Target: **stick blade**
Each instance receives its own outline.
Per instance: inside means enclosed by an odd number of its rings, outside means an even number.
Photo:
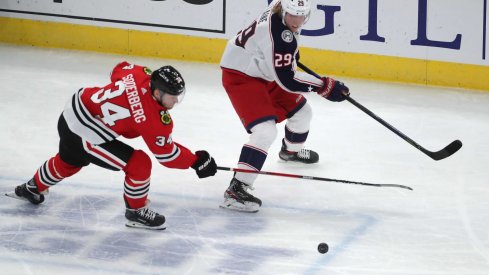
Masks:
[[[437,152],[432,152],[432,153],[428,155],[433,159],[438,161],[439,160],[446,158],[450,156],[459,150],[462,146],[463,145],[461,141],[460,140],[456,140],[454,141],[448,145],[443,149]]]

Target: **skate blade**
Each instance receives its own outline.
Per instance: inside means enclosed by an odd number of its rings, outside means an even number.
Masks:
[[[320,161],[310,163],[296,160],[287,160],[279,157],[279,159],[277,161],[278,163],[285,164],[289,165],[294,166],[300,167],[304,165],[309,165],[318,164],[319,162]]]
[[[236,211],[250,213],[255,213],[259,211],[259,206],[256,204],[243,204],[233,199],[228,199],[219,205],[220,208]]]
[[[13,198],[20,200],[29,202],[26,198],[17,196],[15,193],[16,192],[8,192],[10,193],[5,193],[5,196]]]
[[[144,225],[136,222],[127,222],[125,225],[126,227],[133,228],[149,230],[164,230],[167,228],[164,225],[158,226],[153,227]]]

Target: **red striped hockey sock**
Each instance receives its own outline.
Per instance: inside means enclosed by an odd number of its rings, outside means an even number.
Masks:
[[[55,185],[59,182],[65,178],[73,175],[82,169],[80,167],[74,166],[69,164],[60,159],[59,153],[57,155],[46,161],[37,171],[34,176],[35,181],[38,188],[38,192],[42,192],[51,187]]]
[[[123,170],[126,174],[124,185],[124,198],[128,208],[135,209],[141,208],[145,206],[150,186],[151,165],[152,167],[151,159],[143,151],[139,150],[135,150],[133,154],[126,165]]]

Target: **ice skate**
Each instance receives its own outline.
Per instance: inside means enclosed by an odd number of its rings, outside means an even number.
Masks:
[[[251,212],[253,213],[258,211],[262,203],[261,200],[248,193],[247,190],[252,188],[250,186],[240,181],[235,178],[234,177],[231,181],[230,185],[224,194],[224,202],[219,206],[222,208],[238,211],[245,212]]]
[[[14,192],[9,193],[5,193],[5,195],[14,198],[31,202],[31,203],[36,205],[42,203],[45,199],[43,194],[39,193],[36,185],[33,178],[26,183],[20,185],[15,188]]]
[[[127,227],[140,228],[154,230],[163,230],[167,228],[162,225],[165,223],[165,217],[152,210],[146,206],[141,208],[137,209],[126,208],[125,216],[128,221],[126,224]]]
[[[292,152],[287,150],[287,147],[284,140],[282,138],[282,145],[280,153],[279,151],[279,156],[281,160],[287,161],[298,162],[303,163],[310,164],[318,162],[319,158],[319,156],[315,151],[307,149],[302,149],[297,152]]]

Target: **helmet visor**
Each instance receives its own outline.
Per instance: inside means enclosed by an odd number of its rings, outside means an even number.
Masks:
[[[185,88],[177,97],[177,103],[181,103],[183,100],[185,96],[186,92]]]

